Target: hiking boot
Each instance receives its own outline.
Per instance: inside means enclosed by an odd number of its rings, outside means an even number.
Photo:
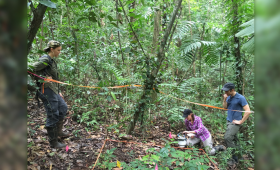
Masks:
[[[48,140],[49,142],[51,147],[54,148],[62,148],[66,147],[66,145],[62,143],[58,142],[57,136],[58,138],[58,136],[56,127],[46,127],[48,134]]]
[[[237,155],[232,155],[232,157],[235,161],[237,164],[239,162],[238,157]]]
[[[226,150],[225,146],[221,145],[218,145],[213,148],[217,151],[225,151]]]
[[[62,131],[63,123],[63,119],[62,119],[58,121],[56,125],[57,125],[57,132],[59,137],[66,137],[70,136],[70,134],[68,131],[67,133]]]

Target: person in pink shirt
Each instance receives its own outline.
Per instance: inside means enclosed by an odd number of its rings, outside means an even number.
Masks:
[[[225,146],[221,145],[214,147],[213,146],[212,136],[211,135],[207,128],[204,126],[200,117],[193,114],[193,112],[189,109],[185,109],[183,113],[183,117],[185,118],[186,131],[182,132],[185,134],[195,134],[187,139],[187,144],[188,146],[192,146],[202,141],[204,146],[205,147],[207,152],[211,155],[213,155],[218,151],[223,151],[225,150]]]

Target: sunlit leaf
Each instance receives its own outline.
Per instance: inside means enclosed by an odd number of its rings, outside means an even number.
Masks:
[[[39,0],[39,4],[40,3],[48,7],[52,8],[56,8],[56,4],[52,2],[49,0]]]

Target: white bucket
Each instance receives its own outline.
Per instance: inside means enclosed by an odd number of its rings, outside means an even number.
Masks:
[[[184,148],[186,146],[187,142],[186,140],[188,140],[186,138],[182,136],[178,136],[178,143],[179,147]]]

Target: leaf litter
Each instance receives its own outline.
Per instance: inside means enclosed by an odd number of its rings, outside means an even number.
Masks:
[[[71,115],[66,115],[66,119],[64,122],[64,129],[72,133],[70,137],[59,139],[59,141],[67,145],[67,147],[62,149],[56,149],[50,148],[47,138],[47,132],[44,125],[46,119],[45,110],[42,105],[39,109],[35,100],[28,100],[28,113],[29,115],[27,124],[28,126],[28,136],[27,143],[28,141],[27,158],[27,170],[34,170],[48,169],[57,170],[76,170],[91,169],[95,162],[106,138],[116,140],[126,140],[138,143],[143,143],[154,145],[165,145],[165,141],[169,141],[170,138],[176,138],[175,134],[179,133],[179,130],[170,132],[169,126],[166,120],[157,118],[155,123],[153,122],[154,126],[143,136],[143,133],[136,126],[133,136],[129,135],[121,135],[125,133],[125,129],[118,129],[120,136],[113,131],[109,132],[106,125],[100,125],[100,129],[96,131],[86,131],[86,124],[80,124],[72,119]],[[157,151],[161,149],[160,147],[126,143],[122,143],[107,141],[102,153],[113,148],[117,148],[113,153],[116,157],[111,160],[111,161],[116,163],[123,162],[129,163],[135,159],[141,159],[148,154],[147,150],[152,147]],[[214,143],[224,143],[222,138],[214,138]],[[122,169],[117,163],[115,169]],[[210,169],[215,169],[209,162]],[[129,155],[132,151],[135,155]],[[95,167],[96,170],[100,169],[99,167]],[[179,146],[176,144],[171,144],[174,146]],[[236,167],[232,167],[231,169],[236,169]],[[201,149],[201,145],[197,147]],[[218,159],[213,161],[218,162]],[[181,130],[185,128],[182,126]],[[100,158],[98,162],[102,161]],[[199,154],[203,154],[201,151]]]

